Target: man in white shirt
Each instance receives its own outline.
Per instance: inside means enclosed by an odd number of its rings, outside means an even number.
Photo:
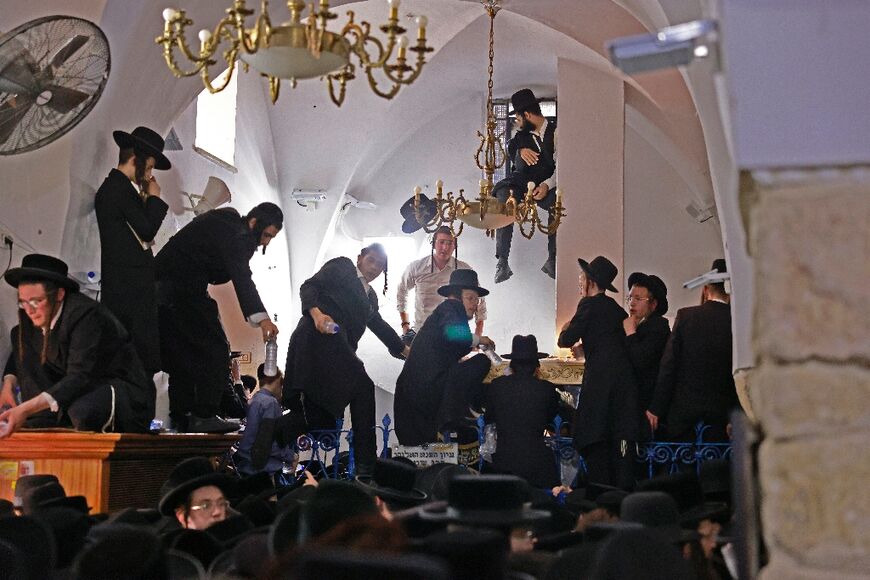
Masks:
[[[441,226],[434,232],[430,257],[424,257],[413,262],[408,266],[403,274],[397,290],[397,306],[400,314],[403,339],[408,345],[412,341],[416,329],[420,329],[435,309],[445,298],[438,294],[438,289],[449,283],[451,272],[460,269],[472,269],[467,263],[458,260],[456,256],[457,242],[448,226]],[[475,335],[482,335],[484,323],[486,319],[486,300],[481,299],[475,318]],[[408,291],[415,289],[415,305],[413,326],[409,318],[407,304]]]

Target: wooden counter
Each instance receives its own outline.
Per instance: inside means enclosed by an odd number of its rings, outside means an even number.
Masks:
[[[155,507],[159,498],[161,485],[175,465],[184,459],[194,456],[213,457],[223,455],[239,439],[239,435],[173,434],[148,435],[132,434],[104,434],[58,430],[24,430],[0,442],[0,498],[11,500],[14,494],[13,483],[21,474],[50,473],[58,477],[68,496],[81,495],[86,497],[94,512],[112,512],[127,507]]]

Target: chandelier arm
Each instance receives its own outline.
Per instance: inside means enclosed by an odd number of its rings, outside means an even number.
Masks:
[[[201,72],[201,77],[205,86],[211,94],[214,94],[220,92],[226,88],[230,81],[235,70],[236,62],[235,53],[237,49],[230,49],[233,53],[231,59],[229,54],[227,54],[228,70],[224,80],[217,88],[213,85],[209,76],[208,68],[203,68]]]
[[[275,77],[267,75],[269,83],[270,93],[270,97],[273,104],[275,104],[279,96],[280,90],[280,78]]]

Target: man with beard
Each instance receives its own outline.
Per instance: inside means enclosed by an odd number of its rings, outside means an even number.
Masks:
[[[152,375],[161,369],[152,245],[154,239],[168,210],[168,205],[160,198],[161,188],[152,174],[152,170],[169,170],[172,163],[163,155],[164,141],[154,130],[139,126],[130,133],[115,131],[112,136],[120,149],[118,167],[111,170],[95,195],[95,210],[100,233],[101,251],[101,301],[113,313],[129,332],[147,372]]]
[[[581,298],[574,316],[563,328],[558,340],[558,347],[568,348],[581,340],[585,358],[585,364],[580,399],[573,423],[574,446],[583,457],[588,467],[588,481],[629,489],[634,483],[634,444],[638,439],[640,418],[637,383],[626,348],[623,322],[627,314],[605,291],[617,292],[612,283],[617,274],[617,267],[605,257],[599,256],[590,262],[578,259],[582,271],[579,278]]]
[[[512,95],[511,102],[516,123],[520,129],[508,144],[508,158],[513,161],[514,167],[507,177],[497,183],[493,189],[493,195],[503,202],[512,197],[521,203],[526,193],[528,181],[536,184],[532,195],[538,206],[547,211],[554,205],[556,196],[555,181],[556,150],[555,145],[556,123],[544,117],[537,99],[531,89],[522,89]],[[495,283],[503,282],[513,275],[508,263],[514,228],[511,224],[496,230],[496,256],[498,260],[495,275]],[[548,236],[548,258],[541,270],[555,280],[556,233]]]
[[[478,354],[465,361],[460,360],[478,345],[494,349],[494,343],[489,337],[472,334],[467,323],[474,315],[481,297],[490,293],[479,286],[476,271],[466,269],[452,271],[449,284],[439,288],[438,293],[448,299],[438,306],[417,334],[409,356],[397,381],[395,400],[396,433],[401,445],[419,445],[435,441],[438,433],[461,427],[471,405],[478,406],[481,395],[482,383],[490,369],[490,361],[484,354]]]
[[[382,245],[376,243],[362,249],[355,264],[347,257],[337,257],[325,263],[320,270],[299,288],[303,314],[289,342],[284,388],[285,404],[299,420],[290,422],[305,430],[334,429],[336,420],[344,417],[344,410],[349,404],[354,435],[355,458],[361,473],[370,474],[376,460],[375,413],[374,384],[356,353],[358,343],[367,327],[377,336],[393,356],[402,358],[409,352],[398,335],[379,315],[377,294],[369,284],[387,270],[387,255]],[[290,439],[298,434],[298,430],[288,434]]]
[[[191,432],[221,433],[236,430],[236,426],[218,417],[222,393],[226,386],[230,359],[228,340],[219,319],[217,303],[208,296],[208,284],[221,284],[232,281],[242,312],[249,324],[261,329],[264,342],[277,335],[278,329],[266,312],[253,281],[249,262],[258,246],[266,247],[282,228],[284,214],[276,204],[265,202],[254,207],[245,217],[232,208],[223,208],[210,211],[197,217],[173,236],[156,257],[161,348],[164,370],[169,373],[170,416],[177,430]]]

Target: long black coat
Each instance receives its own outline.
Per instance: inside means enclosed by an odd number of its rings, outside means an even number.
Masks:
[[[625,336],[622,322],[628,315],[612,298],[602,293],[597,295],[583,298],[578,305],[577,311],[567,327],[559,336],[558,343],[559,347],[569,347],[581,339],[584,347],[585,365],[580,399],[573,426],[575,447],[579,450],[599,441],[638,440],[640,410],[638,406],[638,387],[625,344]]]
[[[206,296],[208,284],[216,285],[232,281],[242,312],[246,318],[257,313],[266,312],[253,281],[249,263],[260,242],[236,210],[232,208],[222,208],[207,212],[195,218],[172,237],[155,257],[156,277],[160,283],[167,283],[174,295],[183,294]]]
[[[13,349],[7,362],[4,374],[15,374],[21,387],[23,400],[27,400],[47,391],[57,402],[61,410],[67,409],[72,402],[101,385],[111,384],[117,389],[123,389],[132,410],[132,416],[119,425],[119,431],[134,432],[146,432],[154,415],[156,391],[152,379],[146,373],[127,332],[110,312],[97,302],[77,292],[67,292],[59,318],[50,333],[45,365],[40,362],[43,345],[43,333],[25,315],[11,333]],[[19,347],[19,325],[22,333],[23,359]]]
[[[667,319],[654,313],[637,326],[636,333],[626,337],[627,350],[638,381],[639,393],[639,407],[641,411],[648,409],[653,397],[657,381],[661,359],[670,334],[670,327]],[[646,420],[642,416],[642,427]],[[643,433],[648,432],[648,423],[646,428]]]
[[[373,290],[365,291],[359,278],[355,264],[345,256],[327,261],[320,270],[302,284],[300,291],[302,306],[302,316],[290,339],[286,366],[284,391],[288,398],[293,390],[303,391],[315,403],[337,417],[343,416],[344,409],[353,397],[360,373],[365,375],[363,362],[355,355],[360,338],[368,327],[375,334],[394,356],[399,356],[404,347],[400,337],[379,315],[377,294]],[[340,331],[333,335],[322,334],[316,328],[308,311],[315,306],[328,315],[339,325]]]
[[[684,308],[677,312],[673,330],[663,355],[653,402],[649,410],[667,424],[669,433],[678,434],[690,430],[700,419],[710,424],[722,426],[728,423],[728,413],[739,405],[732,373],[732,342],[730,305],[719,302],[709,301],[700,306]]]
[[[512,473],[524,478],[532,485],[539,488],[552,488],[560,483],[554,452],[544,444],[543,432],[546,426],[551,423],[558,411],[559,397],[553,383],[530,376],[509,375],[498,377],[487,388],[484,399],[486,423],[496,423],[497,431],[497,447],[493,459],[493,467],[500,471]]]
[[[136,236],[144,242],[152,242],[168,210],[168,205],[158,197],[148,196],[144,202],[129,179],[117,169],[112,169],[95,195],[95,209],[101,240],[101,301],[113,313],[129,332],[146,369],[153,373],[160,369],[160,353],[153,257],[151,247],[143,248]]]
[[[449,299],[441,303],[428,318],[415,337],[409,356],[397,380],[394,402],[396,433],[400,442],[407,445],[431,442],[437,433],[439,419],[438,415],[447,389],[447,377],[453,367],[459,364],[459,360],[471,351],[473,340],[464,306],[459,300]]]

